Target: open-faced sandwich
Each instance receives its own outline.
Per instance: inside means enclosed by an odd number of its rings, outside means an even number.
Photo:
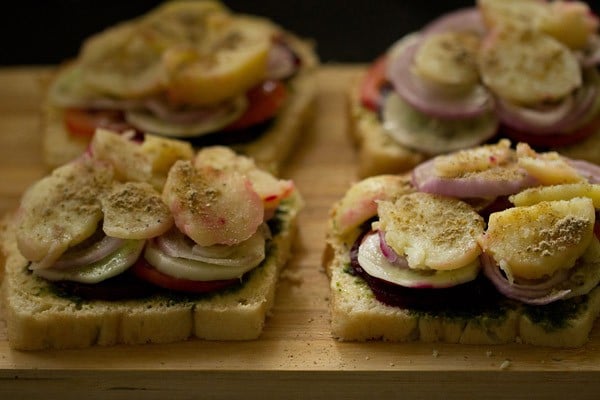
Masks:
[[[600,310],[600,230],[596,218],[600,204],[600,167],[585,161],[569,159],[554,152],[537,153],[523,142],[512,149],[507,138],[495,143],[438,156],[417,166],[411,173],[399,175],[385,174],[367,178],[354,184],[331,209],[324,262],[330,281],[330,303],[333,337],[348,341],[384,340],[389,341],[435,341],[471,344],[491,344],[517,342],[558,347],[574,347],[584,345]]]
[[[4,257],[4,278],[2,282],[2,306],[7,325],[9,345],[15,349],[80,348],[95,345],[162,343],[196,338],[216,340],[244,340],[257,338],[261,334],[266,316],[273,304],[279,273],[290,256],[296,217],[303,203],[292,181],[279,179],[261,169],[249,158],[238,155],[225,146],[208,146],[195,153],[189,143],[147,135],[142,143],[133,141],[127,135],[100,129],[93,137],[89,151],[61,167],[32,185],[23,196],[18,210],[1,221],[0,241]]]
[[[479,0],[475,7],[460,9],[441,16],[417,31],[402,37],[377,59],[351,88],[349,99],[351,131],[359,153],[359,175],[363,177],[377,174],[402,172],[435,155],[496,141],[502,137],[526,143],[541,151],[554,150],[571,157],[600,163],[600,82],[597,67],[600,61],[600,37],[598,33],[598,20],[585,3],[573,1],[517,0]]]
[[[42,110],[43,153],[45,162],[53,168],[78,157],[88,145],[97,127],[121,131],[135,130],[140,136],[146,133],[187,140],[196,147],[211,145],[227,145],[252,158],[261,166],[275,173],[287,157],[311,112],[315,90],[314,72],[318,60],[311,43],[296,36],[264,18],[234,13],[217,1],[207,0],[191,1],[169,1],[137,19],[122,22],[85,40],[77,57],[60,68],[49,86]]]

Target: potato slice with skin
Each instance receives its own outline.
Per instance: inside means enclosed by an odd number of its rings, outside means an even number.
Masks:
[[[110,165],[91,159],[88,155],[82,157],[53,171],[52,174],[42,179],[29,188],[22,198],[18,214],[17,242],[19,249],[25,258],[31,261],[38,261],[38,268],[48,268],[70,247],[81,242],[93,234],[97,228],[98,222],[103,218],[99,199],[110,186],[113,176],[113,171]]]
[[[176,226],[198,244],[204,246],[219,244],[231,245],[239,243],[249,238],[263,221],[264,215],[264,208],[260,196],[254,191],[250,182],[245,176],[234,171],[219,170],[211,167],[194,168],[191,161],[180,161],[175,162],[169,173],[163,191],[163,199],[172,212]]]
[[[379,221],[373,224],[373,228],[384,231],[386,243],[400,255],[405,255],[410,268],[422,269],[449,270],[460,268],[474,261],[479,255],[481,251],[476,239],[484,232],[484,220],[473,208],[466,203],[457,199],[418,192],[399,197],[395,202],[387,201],[378,201],[378,207]]]
[[[578,197],[584,197],[592,199],[595,208],[600,210],[600,184],[593,184],[582,182],[568,184],[536,187],[527,189],[517,194],[510,196],[509,200],[517,207],[533,205],[545,201],[569,200]]]
[[[232,171],[236,171],[245,175],[250,181],[254,189],[259,195],[263,201],[265,208],[269,209],[273,209],[277,207],[282,199],[290,195],[295,188],[292,180],[279,179],[267,172],[259,168],[251,158],[237,154],[229,148],[224,146],[211,146],[199,150],[194,160],[194,166],[197,168],[202,168],[207,166],[221,170]]]
[[[341,235],[345,235],[369,219],[377,215],[377,202],[381,200],[387,200],[392,201],[400,196],[414,191],[409,176],[387,175],[381,175],[370,177],[360,181],[351,186],[339,203],[334,212],[333,219],[336,228]]]
[[[483,81],[491,91],[508,102],[525,105],[535,105],[545,102],[557,101],[568,95],[582,84],[582,73],[577,58],[567,47],[550,36],[531,30],[498,29],[489,34],[482,44],[478,61],[480,73]]]
[[[487,230],[478,240],[484,252],[490,254],[511,279],[537,279],[550,276],[560,269],[567,269],[573,267],[576,261],[585,251],[592,239],[595,220],[595,211],[592,200],[588,198],[574,198],[570,200],[552,201],[544,201],[531,206],[510,208],[490,215]]]
[[[103,227],[104,232],[109,236],[124,239],[146,239],[158,236],[169,230],[173,224],[173,219],[169,210],[162,200],[160,195],[150,184],[142,182],[115,183],[110,192],[101,198],[102,210],[104,214]]]

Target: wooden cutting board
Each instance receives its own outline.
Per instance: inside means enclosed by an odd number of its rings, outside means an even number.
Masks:
[[[521,345],[483,346],[450,345],[437,343],[341,343],[331,338],[329,330],[328,283],[321,264],[327,214],[330,206],[356,179],[355,156],[347,138],[344,94],[348,84],[362,71],[362,66],[326,65],[319,70],[320,89],[316,114],[283,175],[293,179],[305,197],[306,206],[301,215],[299,235],[294,256],[278,288],[275,307],[259,340],[247,342],[220,342],[192,341],[167,345],[125,346],[66,351],[21,352],[10,349],[6,340],[6,326],[0,321],[0,399],[34,397],[77,397],[84,391],[89,398],[228,398],[291,398],[314,399],[335,397],[356,398],[371,397],[436,398],[467,398],[483,396],[487,398],[597,398],[600,394],[600,323],[593,332],[590,343],[580,349],[560,350]],[[13,210],[26,187],[47,172],[41,163],[37,113],[41,96],[41,85],[51,72],[51,68],[0,68],[0,214]]]

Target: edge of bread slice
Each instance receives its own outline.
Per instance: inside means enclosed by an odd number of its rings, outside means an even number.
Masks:
[[[300,195],[296,194],[281,204],[277,214],[278,228],[267,248],[267,257],[261,265],[252,271],[246,282],[238,288],[224,291],[206,296],[170,296],[161,294],[140,299],[118,301],[86,300],[59,296],[49,282],[35,276],[27,271],[27,262],[19,253],[16,243],[14,214],[7,214],[0,223],[0,242],[4,258],[4,276],[1,289],[1,300],[2,312],[7,324],[7,334],[10,346],[15,349],[26,350],[84,348],[99,345],[166,343],[186,340],[192,338],[215,340],[251,340],[260,336],[267,317],[274,303],[276,288],[279,274],[291,256],[297,215],[303,205]]]
[[[352,141],[357,152],[358,160],[357,175],[362,178],[374,175],[400,173],[407,171],[426,159],[424,154],[401,145],[385,132],[384,128],[377,114],[362,105],[360,99],[360,83],[364,74],[360,74],[352,81],[346,94],[349,124],[349,131]]]
[[[377,300],[365,280],[351,272],[350,251],[353,242],[360,234],[360,227],[341,235],[336,229],[334,219],[342,200],[334,204],[330,211],[326,236],[326,245],[322,261],[329,280],[330,295],[329,300],[332,336],[339,341],[374,341],[407,342],[414,341],[455,343],[477,345],[524,343],[539,346],[562,347],[581,347],[588,341],[589,334],[600,313],[600,287],[596,287],[587,295],[542,309],[507,300],[494,310],[475,313],[467,316],[452,312],[436,313],[432,311],[419,311],[387,305]],[[562,313],[563,317],[556,318],[556,313]]]
[[[316,92],[316,74],[319,61],[312,43],[305,39],[301,39],[290,33],[284,32],[288,41],[302,60],[302,64],[298,72],[287,83],[289,90],[289,96],[279,113],[258,138],[250,142],[230,146],[240,153],[254,158],[258,166],[272,173],[277,174],[289,156],[306,123],[313,115]],[[49,96],[45,96],[40,109],[40,128],[42,135],[42,153],[44,162],[50,169],[65,164],[78,156],[85,151],[91,138],[80,137],[70,134],[64,126],[64,109],[51,104]],[[60,66],[55,73],[61,73]]]

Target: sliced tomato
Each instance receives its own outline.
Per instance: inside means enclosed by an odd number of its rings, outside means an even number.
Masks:
[[[563,134],[548,134],[544,135],[540,134],[532,134],[514,129],[505,125],[501,127],[501,132],[514,141],[525,142],[535,147],[556,148],[577,143],[587,138],[592,135],[600,129],[600,113],[598,113],[590,122],[572,132]]]
[[[172,290],[191,293],[206,293],[222,289],[233,285],[239,282],[239,279],[235,279],[208,281],[196,281],[172,277],[157,270],[141,257],[129,270],[140,279],[148,282],[160,287]]]
[[[268,80],[248,91],[247,95],[248,103],[248,108],[239,118],[227,126],[224,130],[228,131],[244,129],[256,124],[266,121],[275,116],[283,105],[287,97],[287,88],[283,82],[275,80]]]
[[[381,104],[381,88],[386,82],[387,57],[384,55],[376,59],[369,67],[361,83],[359,96],[362,105],[367,108],[373,111],[378,111]]]
[[[69,132],[76,136],[91,137],[97,128],[105,128],[121,132],[128,129],[134,129],[130,125],[126,123],[123,112],[116,110],[101,110],[79,109],[66,109],[64,113],[64,122]]]

